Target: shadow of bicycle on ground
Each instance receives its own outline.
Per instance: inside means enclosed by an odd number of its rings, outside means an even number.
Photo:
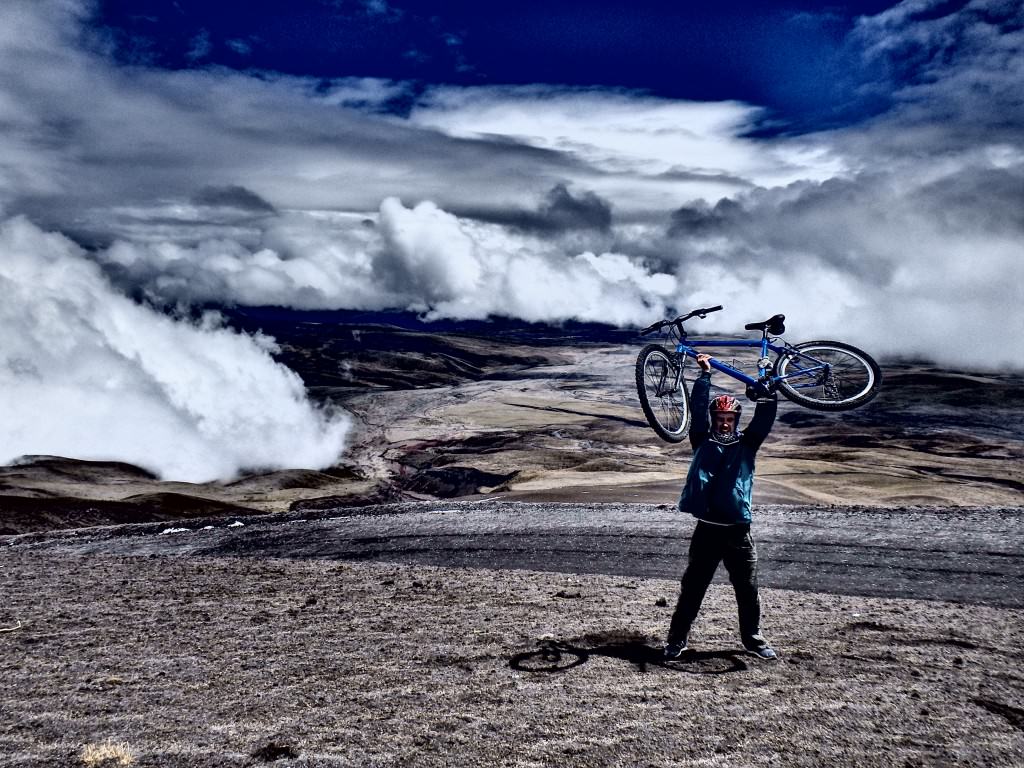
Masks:
[[[637,667],[639,671],[646,672],[655,667],[681,673],[715,675],[746,671],[750,666],[741,658],[742,653],[738,651],[686,651],[679,659],[668,661],[664,660],[661,647],[652,647],[644,639],[624,639],[595,645],[587,642],[583,642],[546,639],[538,641],[538,649],[519,653],[511,657],[509,666],[518,671],[536,673],[561,673],[583,665],[596,655],[626,661]]]

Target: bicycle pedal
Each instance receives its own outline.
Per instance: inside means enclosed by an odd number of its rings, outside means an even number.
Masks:
[[[761,383],[753,385],[748,385],[746,388],[746,395],[749,400],[757,402],[762,399],[771,398],[771,392],[767,385]]]

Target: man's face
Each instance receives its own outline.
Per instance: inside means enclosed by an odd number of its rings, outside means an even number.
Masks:
[[[715,433],[721,435],[731,435],[735,432],[737,424],[737,415],[733,412],[711,412],[712,428]]]

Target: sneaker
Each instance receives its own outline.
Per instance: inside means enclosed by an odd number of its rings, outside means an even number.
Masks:
[[[668,643],[663,647],[663,656],[664,660],[674,660],[679,658],[689,649],[685,640],[680,642]]]
[[[774,649],[766,643],[755,646],[745,646],[747,652],[764,660],[777,660],[778,656]]]

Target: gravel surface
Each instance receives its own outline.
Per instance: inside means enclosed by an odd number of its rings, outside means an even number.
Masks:
[[[669,509],[634,506],[430,504],[243,519],[235,527],[141,525],[0,539],[0,624],[13,630],[0,634],[0,766],[119,765],[88,756],[121,750],[137,766],[555,766],[1019,766],[1024,763],[1024,678],[1017,659],[1024,614],[1012,595],[1021,589],[1020,510],[879,510],[759,508],[762,559],[773,585],[762,589],[766,631],[782,660],[764,663],[743,653],[736,636],[735,603],[728,585],[713,585],[691,638],[694,651],[678,662],[663,663],[658,652],[675,598],[688,525]],[[800,568],[784,564],[786,552],[803,553],[805,572],[826,561],[836,590],[795,588]],[[384,560],[417,559],[440,546],[445,566]],[[939,585],[950,594],[947,600],[929,599]],[[629,570],[652,561],[655,572]]]
[[[0,574],[8,610],[26,621],[22,629],[0,636],[0,741],[2,766],[78,766],[88,745],[128,744],[138,766],[234,766],[267,764],[325,766],[820,766],[1019,766],[1024,758],[1024,682],[1014,648],[1020,637],[1022,611],[928,601],[849,597],[764,589],[768,634],[783,656],[777,663],[762,663],[742,653],[735,636],[733,599],[727,587],[712,587],[692,639],[695,653],[681,661],[662,665],[656,653],[676,590],[676,582],[606,576],[249,558],[128,557],[19,551],[6,558]]]

